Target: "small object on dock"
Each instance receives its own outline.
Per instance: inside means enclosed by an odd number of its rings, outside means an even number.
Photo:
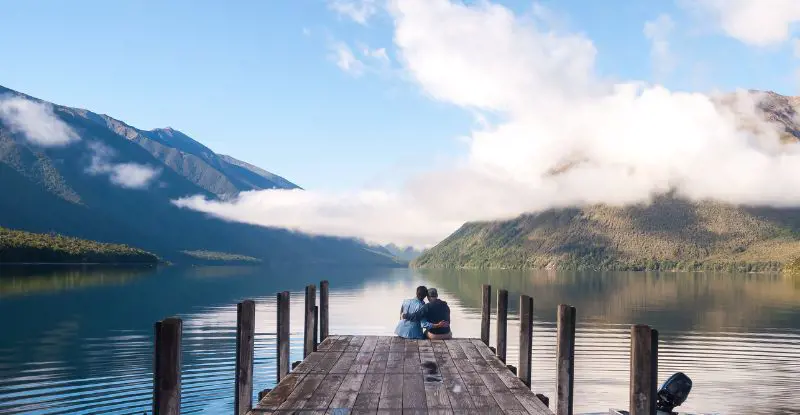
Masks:
[[[496,355],[502,362],[506,363],[507,339],[507,322],[508,300],[508,291],[500,289],[497,293],[497,340]]]
[[[262,390],[258,394],[258,400],[259,402],[273,389],[268,389],[270,388]]]
[[[181,389],[181,354],[182,320],[178,318],[168,318],[155,324],[154,382],[153,399],[153,415],[178,415],[180,411]]]
[[[481,339],[488,347],[489,343],[490,330],[491,298],[491,285],[483,284],[482,287],[482,302],[481,325]]]
[[[574,307],[564,304],[558,306],[557,317],[556,380],[556,406],[555,411],[557,415],[573,415],[574,366],[575,331],[576,317],[576,311]]]
[[[517,368],[515,366],[511,365],[506,365],[507,369],[511,371],[514,375],[517,375]]]
[[[542,394],[538,394],[534,395],[546,406],[549,407],[549,399],[546,395]]]
[[[529,388],[531,385],[531,380],[532,368],[531,364],[532,356],[532,340],[533,318],[533,298],[526,295],[521,295],[520,300],[520,327],[519,350],[519,357],[518,376]]]
[[[294,361],[291,366],[292,370],[293,370],[302,362],[300,361]]]

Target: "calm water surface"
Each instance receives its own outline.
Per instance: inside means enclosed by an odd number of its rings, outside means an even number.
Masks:
[[[183,413],[226,414],[232,412],[236,302],[249,297],[257,301],[255,380],[257,390],[272,386],[275,380],[275,292],[291,290],[292,358],[299,361],[302,351],[302,291],[305,284],[330,280],[331,333],[391,335],[401,300],[412,296],[416,285],[435,286],[451,307],[454,333],[460,337],[480,337],[480,284],[487,283],[510,291],[508,360],[517,364],[517,299],[520,292],[535,297],[533,389],[554,397],[555,310],[560,302],[577,306],[575,411],[601,411],[611,407],[627,407],[629,332],[632,323],[647,323],[660,331],[660,381],[675,371],[684,371],[695,381],[688,402],[680,409],[731,414],[800,414],[800,281],[776,275],[599,273],[450,271],[425,272],[403,269],[350,269],[217,267],[211,268],[144,270],[0,270],[0,413],[62,414],[137,413],[150,410],[152,374],[151,349],[153,322],[173,314],[184,318]]]

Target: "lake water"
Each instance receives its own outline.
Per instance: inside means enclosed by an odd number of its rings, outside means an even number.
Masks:
[[[152,375],[152,334],[154,321],[176,314],[184,319],[183,413],[228,414],[232,411],[236,302],[253,298],[257,303],[255,380],[257,390],[273,386],[275,379],[275,292],[291,290],[292,360],[301,360],[303,286],[324,279],[330,280],[331,333],[392,335],[402,298],[411,297],[417,284],[438,287],[441,297],[451,305],[453,330],[457,337],[479,337],[481,283],[510,290],[508,363],[517,365],[518,294],[534,296],[533,389],[554,397],[555,313],[559,302],[575,305],[578,317],[575,377],[575,412],[601,411],[613,407],[627,408],[630,324],[647,323],[660,331],[659,382],[674,371],[683,371],[693,379],[694,387],[683,409],[731,414],[800,414],[800,280],[774,275],[606,273],[574,273],[539,271],[421,271],[404,269],[322,268],[267,269],[242,267],[168,268],[157,270],[18,270],[0,269],[0,413],[62,414],[141,413],[150,410]]]

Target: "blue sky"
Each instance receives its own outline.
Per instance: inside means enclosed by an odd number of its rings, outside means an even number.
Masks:
[[[468,151],[461,138],[476,126],[472,112],[430,98],[408,75],[394,45],[394,21],[377,0],[377,13],[362,24],[334,10],[328,0],[220,1],[93,1],[59,2],[34,0],[5,3],[0,18],[0,42],[5,56],[0,62],[0,84],[55,103],[86,108],[111,115],[143,129],[169,126],[181,130],[220,153],[226,153],[273,171],[307,188],[335,191],[371,186],[393,186],[414,171],[448,161]],[[674,90],[707,91],[715,88],[729,91],[737,87],[771,89],[784,94],[796,94],[798,65],[790,39],[756,45],[688,12],[684,2],[623,0],[550,0],[539,3],[551,11],[547,20],[561,31],[585,34],[597,48],[596,71],[605,78],[659,82]],[[675,69],[665,74],[653,65],[651,40],[643,34],[644,24],[667,14],[674,24],[666,39]],[[334,45],[347,45],[366,68],[358,76],[337,66]],[[520,15],[534,11],[533,1],[498,1]],[[385,49],[389,63],[362,55],[363,49]]]

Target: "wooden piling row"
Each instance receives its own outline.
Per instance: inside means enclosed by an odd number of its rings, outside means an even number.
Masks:
[[[178,415],[180,411],[181,387],[181,351],[182,321],[178,318],[168,318],[155,324],[153,406],[153,415]],[[658,373],[658,332],[646,325],[633,325],[631,329],[629,415],[655,414]],[[250,299],[237,304],[236,357],[234,414],[245,415],[252,410],[255,321],[255,303]],[[576,312],[575,307],[563,304],[558,307],[557,319],[555,415],[573,415]],[[304,356],[316,351],[318,343],[329,336],[329,281],[320,281],[320,305],[316,306],[316,286],[308,285],[305,292]],[[506,366],[530,388],[532,373],[533,307],[533,297],[520,295],[519,366]],[[290,293],[285,291],[277,294],[277,370],[279,383],[290,371]],[[497,290],[497,347],[493,349],[501,361],[506,361],[508,296],[507,290]],[[481,340],[488,345],[491,303],[491,285],[483,285],[482,299]],[[543,395],[539,398],[549,406],[549,399]],[[265,390],[259,393],[259,400],[269,391]]]

